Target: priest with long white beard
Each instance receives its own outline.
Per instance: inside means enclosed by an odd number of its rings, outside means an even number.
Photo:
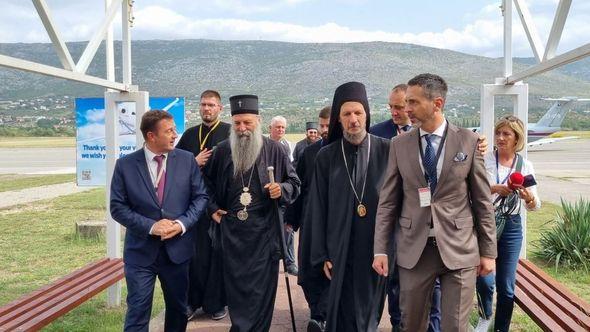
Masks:
[[[222,250],[224,275],[229,312],[232,324],[231,331],[268,331],[271,324],[278,280],[280,251],[280,235],[277,231],[276,219],[280,214],[275,209],[273,200],[277,200],[281,208],[293,202],[299,194],[300,182],[288,157],[278,143],[262,136],[257,95],[239,95],[230,97],[232,124],[230,139],[222,142],[216,147],[210,161],[204,169],[206,180],[210,193],[208,212],[214,221],[221,225],[220,239],[214,239],[220,242]],[[276,183],[272,183],[267,172],[269,166],[273,166]]]

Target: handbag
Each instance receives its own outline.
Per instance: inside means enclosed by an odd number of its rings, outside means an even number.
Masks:
[[[496,227],[496,237],[498,241],[501,236],[504,229],[506,223],[515,210],[520,207],[520,198],[517,192],[515,191],[505,197],[498,196],[494,202],[494,207]],[[515,172],[521,173],[523,163],[523,159],[521,155],[517,153],[517,160]]]

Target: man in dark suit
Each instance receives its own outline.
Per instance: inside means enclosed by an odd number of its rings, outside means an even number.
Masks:
[[[166,306],[165,331],[185,331],[187,322],[187,302],[189,261],[193,253],[193,234],[190,230],[195,224],[205,209],[208,198],[196,161],[191,153],[173,148],[177,136],[173,118],[167,111],[152,110],[144,114],[141,123],[141,129],[145,142],[144,148],[119,159],[116,164],[111,184],[110,213],[115,220],[126,227],[124,251],[125,273],[128,291],[127,300],[128,309],[125,320],[125,331],[148,331],[155,281],[156,276],[160,279]]]
[[[489,186],[482,156],[478,151],[478,136],[469,130],[451,125],[442,114],[447,92],[446,82],[439,75],[421,74],[410,80],[406,94],[407,110],[410,118],[419,128],[392,140],[384,183],[380,195],[376,221],[374,247],[375,256],[373,266],[378,274],[388,275],[388,250],[391,239],[395,235],[397,264],[399,268],[400,290],[400,302],[403,331],[425,331],[428,321],[428,313],[436,278],[440,278],[441,290],[441,331],[467,331],[469,312],[472,308],[476,274],[486,275],[495,269],[496,245],[495,224]]]
[[[406,103],[405,101],[407,86],[406,84],[397,84],[390,93],[388,104],[391,114],[391,119],[379,123],[372,126],[369,131],[373,135],[388,139],[391,139],[411,129],[411,122],[405,110]]]

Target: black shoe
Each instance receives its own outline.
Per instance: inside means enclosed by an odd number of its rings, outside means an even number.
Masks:
[[[287,270],[286,272],[291,275],[296,276],[298,275],[298,269],[296,264],[291,264],[287,266]]]
[[[323,332],[325,328],[325,322],[322,321],[318,321],[314,319],[310,319],[307,326],[307,332]]]
[[[224,307],[223,309],[219,311],[212,314],[211,317],[212,320],[220,320],[226,317],[227,315],[227,311]]]

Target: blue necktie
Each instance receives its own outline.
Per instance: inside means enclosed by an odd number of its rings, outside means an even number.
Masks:
[[[405,125],[401,127],[401,131],[404,132],[408,131],[409,129],[410,131],[411,126],[409,125]]]
[[[431,193],[433,194],[436,188],[437,182],[437,167],[435,157],[435,152],[431,141],[434,135],[432,134],[425,134],[424,137],[427,143],[424,155],[423,165],[426,173],[427,179],[429,181]]]

